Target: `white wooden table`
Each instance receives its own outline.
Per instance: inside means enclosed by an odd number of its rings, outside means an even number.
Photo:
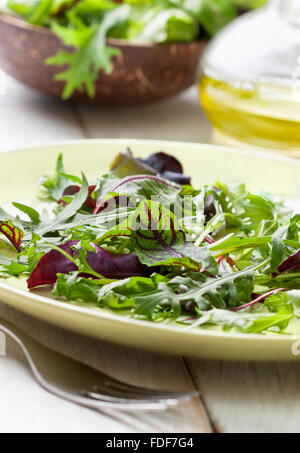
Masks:
[[[44,344],[111,374],[116,377],[141,385],[173,389],[199,389],[201,396],[190,403],[162,413],[143,413],[135,414],[115,412],[98,413],[70,404],[43,391],[33,381],[23,355],[13,343],[8,340],[6,357],[0,357],[0,432],[203,432],[300,432],[300,364],[281,364],[229,363],[162,356],[96,341],[53,327],[7,307],[0,301],[0,315],[11,320]],[[196,87],[173,99],[145,107],[115,108],[65,104],[34,92],[7,78],[5,95],[0,97],[0,152],[27,145],[65,139],[98,138],[103,137],[165,139],[210,142],[211,130],[198,103],[198,95]]]

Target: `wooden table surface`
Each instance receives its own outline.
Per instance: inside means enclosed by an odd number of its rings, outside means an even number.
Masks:
[[[0,432],[185,432],[300,432],[300,363],[236,363],[190,359],[183,357],[162,356],[89,339],[43,323],[8,307],[0,301],[0,315],[14,322],[41,342],[55,349],[126,381],[136,384],[159,388],[180,389],[199,389],[200,397],[166,412],[136,413],[109,411],[99,413],[73,405],[45,392],[33,380],[23,355],[12,341],[7,340],[7,356],[0,356]],[[210,142],[211,129],[199,106],[197,89],[193,88],[176,98],[152,105],[127,108],[115,108],[68,104],[46,97],[22,86],[7,77],[4,82],[5,94],[0,96],[0,152],[28,145],[66,139],[99,138],[135,138],[166,139],[205,142]]]

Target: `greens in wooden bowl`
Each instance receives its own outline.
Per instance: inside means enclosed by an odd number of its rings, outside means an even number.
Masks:
[[[67,99],[71,97],[81,99],[123,104],[144,102],[172,95],[190,86],[195,80],[200,56],[207,40],[238,15],[237,5],[249,6],[251,0],[126,0],[119,2],[108,0],[39,0],[30,2],[22,0],[7,0],[5,10],[15,15],[0,14],[0,62],[3,69],[21,81],[33,87]]]

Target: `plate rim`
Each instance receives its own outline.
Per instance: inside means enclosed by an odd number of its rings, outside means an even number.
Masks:
[[[126,137],[124,138],[90,138],[82,139],[60,140],[46,141],[41,144],[26,145],[15,148],[8,148],[3,151],[0,150],[0,159],[2,155],[12,154],[42,148],[47,148],[61,146],[67,146],[89,144],[116,143],[125,144],[149,144],[158,145],[162,143],[168,146],[186,146],[194,148],[201,148],[203,149],[208,148],[212,150],[219,151],[230,154],[237,154],[251,156],[255,156],[259,158],[267,158],[271,160],[275,160],[281,162],[293,163],[300,167],[300,159],[288,156],[283,156],[272,150],[268,151],[262,150],[253,150],[245,144],[245,148],[242,149],[231,146],[193,142],[177,140],[153,139],[139,139]]]

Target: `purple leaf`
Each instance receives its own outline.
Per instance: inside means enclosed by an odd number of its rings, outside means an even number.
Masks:
[[[56,282],[57,278],[57,274],[62,273],[67,274],[77,269],[74,263],[72,262],[62,254],[56,250],[52,250],[47,253],[40,259],[31,275],[27,281],[28,287],[30,289],[40,286],[52,284]],[[59,247],[72,256],[73,256],[71,249],[72,245],[76,245],[77,242],[71,241]]]
[[[94,191],[96,187],[94,184],[93,186],[89,186],[89,191],[88,196],[85,202],[85,206],[92,209],[95,209],[96,204],[96,200],[92,199],[92,194]],[[67,187],[66,188],[63,193],[63,197],[73,196],[79,192],[80,190],[80,186],[78,185],[71,185]],[[62,200],[64,199],[60,199],[57,203],[66,205],[66,203]]]
[[[148,158],[144,159],[136,159],[141,163],[151,168],[159,175],[166,179],[177,183],[183,185],[187,185],[191,184],[191,180],[190,176],[184,175],[183,168],[180,162],[174,157],[163,152],[159,152],[149,156]]]
[[[282,274],[287,272],[296,270],[300,270],[300,248],[296,253],[287,258],[277,269],[279,274]]]
[[[96,203],[95,207],[92,214],[96,215],[104,211],[107,213],[113,211],[117,208],[121,207],[126,208],[124,207],[135,206],[130,203],[130,199],[125,195],[117,195],[119,194],[106,198],[100,198]]]
[[[217,213],[217,211],[215,205],[215,200],[213,194],[209,194],[206,198],[205,200],[205,204],[204,213],[206,218],[206,222],[210,221]]]
[[[96,272],[110,279],[121,279],[134,276],[148,276],[150,272],[146,266],[142,265],[138,259],[136,254],[133,253],[125,255],[121,254],[116,254],[109,252],[104,249],[93,244],[96,252],[88,251],[86,256],[86,260],[91,268]],[[27,280],[28,288],[31,289],[41,286],[53,284],[56,282],[58,273],[67,274],[77,270],[77,266],[61,253],[55,250],[51,250],[41,258],[29,279]],[[59,247],[66,252],[72,257],[76,257],[76,251],[75,247],[79,241],[70,241]]]
[[[148,158],[144,159],[138,159],[138,160],[152,168],[159,174],[161,174],[167,171],[183,174],[183,168],[180,162],[174,157],[163,152],[159,152],[149,156]]]
[[[163,178],[164,178],[172,182],[174,182],[181,185],[190,185],[191,183],[191,177],[187,175],[182,174],[169,171],[164,171],[166,172],[162,173]]]
[[[112,173],[122,179],[127,176],[140,175],[156,175],[177,183],[182,184],[191,184],[191,178],[183,174],[183,168],[180,162],[174,157],[163,152],[159,152],[151,155],[147,158],[144,159],[140,158],[135,159],[130,149],[128,147],[126,150],[119,154],[112,164],[111,169]]]
[[[185,232],[181,227],[179,222],[171,211],[159,204],[145,199],[140,205],[136,212],[136,224],[132,228],[132,243],[139,259],[143,263],[149,266],[156,266],[165,265],[170,266],[183,267],[197,271],[202,271],[209,270],[213,275],[216,271],[216,264],[209,251],[206,247],[202,248],[197,247],[191,242],[187,241]]]

